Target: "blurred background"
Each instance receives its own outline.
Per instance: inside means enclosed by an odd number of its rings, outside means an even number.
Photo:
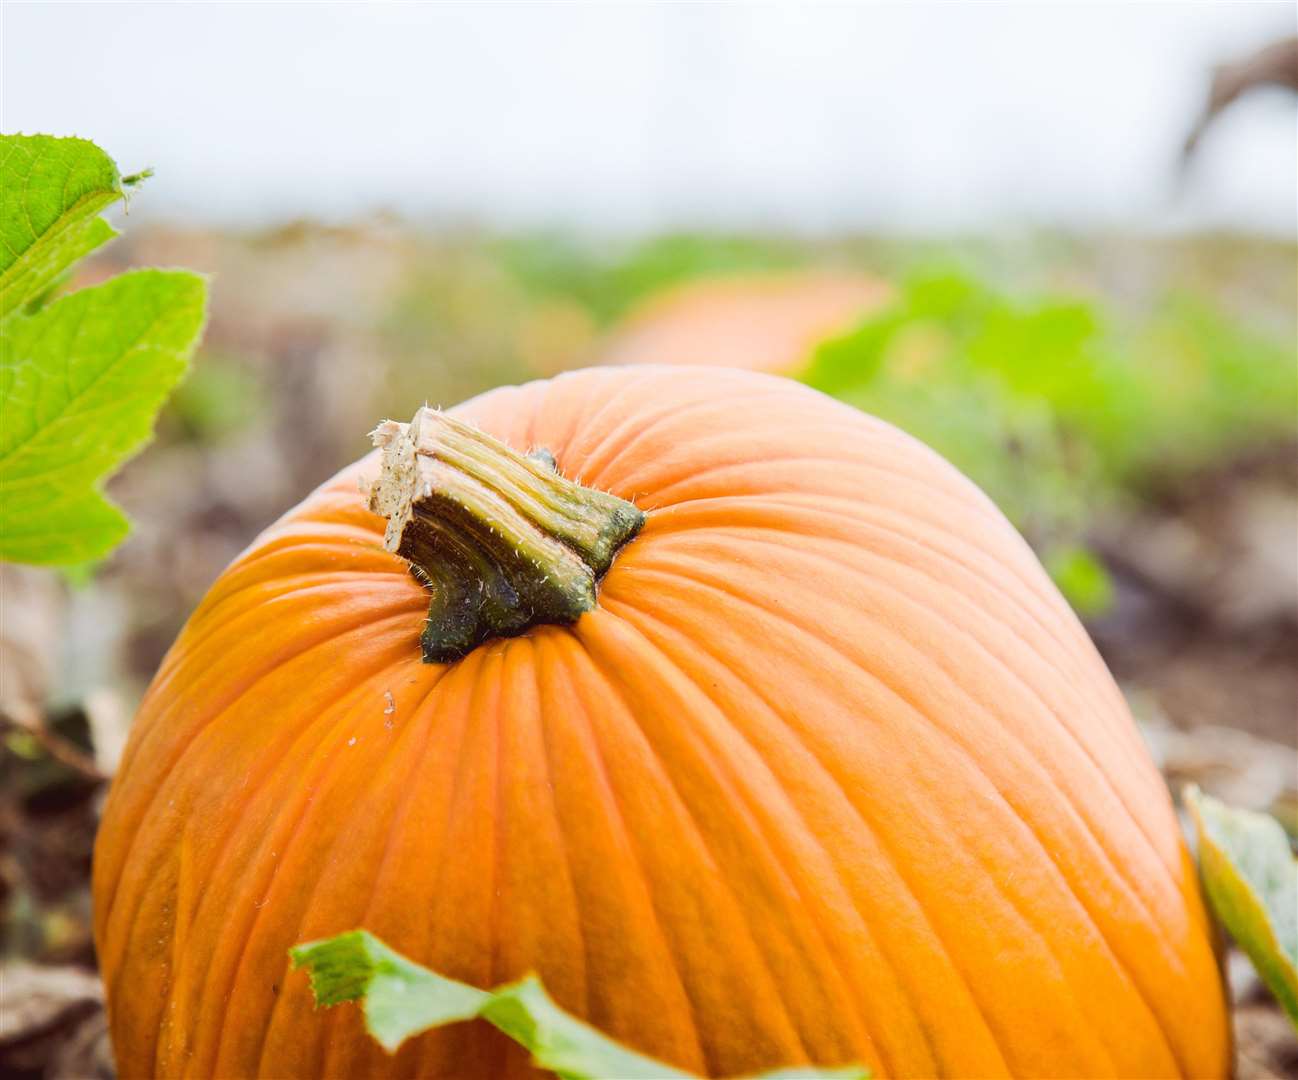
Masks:
[[[882,5],[37,4],[8,0],[1,9],[3,130],[91,137],[129,173],[151,165],[157,174],[113,220],[126,234],[84,268],[83,285],[136,265],[182,265],[212,274],[211,324],[190,375],[161,418],[157,440],[109,485],[136,527],[109,562],[63,575],[4,567],[0,647],[0,881],[5,989],[0,995],[0,1074],[33,1077],[111,1076],[93,972],[87,881],[97,807],[141,693],[181,624],[220,570],[267,524],[364,449],[375,419],[583,365],[613,362],[730,363],[788,374],[892,421],[935,446],[984,486],[1032,543],[1104,652],[1174,790],[1190,779],[1235,804],[1271,810],[1298,836],[1298,16],[1293,3]],[[1230,957],[1242,1077],[1298,1076],[1298,1043],[1240,956]]]

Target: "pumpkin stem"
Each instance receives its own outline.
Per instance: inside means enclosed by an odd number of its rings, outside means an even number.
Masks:
[[[381,474],[368,493],[370,509],[388,518],[385,547],[410,561],[417,576],[433,588],[429,616],[421,640],[425,663],[458,660],[488,638],[516,635],[538,624],[570,624],[595,606],[595,588],[619,549],[639,531],[645,516],[633,504],[561,477],[546,450],[524,455],[444,412],[423,407],[408,425],[386,420],[371,435],[383,452]]]

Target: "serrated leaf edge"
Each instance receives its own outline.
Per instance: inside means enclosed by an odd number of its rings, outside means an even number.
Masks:
[[[359,1000],[368,1030],[391,1054],[408,1038],[442,1025],[477,1018],[485,1020],[530,1051],[535,1066],[553,1071],[564,1080],[617,1080],[574,1066],[571,1043],[564,1045],[566,1036],[575,1032],[589,1040],[591,1055],[618,1054],[637,1067],[637,1075],[660,1077],[664,1080],[695,1080],[693,1075],[624,1047],[590,1025],[563,1011],[550,997],[534,972],[488,992],[435,973],[401,955],[366,930],[354,930],[334,937],[298,945],[289,951],[291,969],[307,969],[317,1008]],[[390,1031],[374,1013],[371,991],[377,978],[387,975],[424,980],[462,996],[466,1007],[448,1012],[445,1019],[397,1033]],[[869,1080],[870,1070],[854,1066],[819,1069],[793,1066],[764,1075],[812,1080]],[[556,1031],[546,1026],[554,1020],[562,1020],[557,1040],[549,1041]]]

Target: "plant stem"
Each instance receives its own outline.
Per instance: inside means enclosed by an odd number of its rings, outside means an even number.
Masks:
[[[639,531],[645,516],[633,504],[566,479],[553,468],[548,454],[523,455],[462,421],[425,406],[406,425],[387,420],[372,433],[373,442],[383,450],[381,475],[370,490],[370,509],[388,518],[385,547],[410,561],[414,571],[432,590],[428,621],[421,638],[425,662],[454,662],[491,637],[513,636],[540,624],[571,624],[595,606],[596,584],[612,563],[617,551]]]

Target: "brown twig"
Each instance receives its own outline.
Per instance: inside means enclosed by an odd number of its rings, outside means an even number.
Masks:
[[[1204,108],[1185,141],[1182,154],[1182,162],[1188,162],[1195,152],[1204,134],[1226,108],[1242,96],[1254,89],[1271,86],[1298,92],[1298,36],[1275,41],[1244,58],[1218,66],[1214,71]]]
[[[0,708],[0,731],[16,729],[31,735],[51,757],[90,781],[101,784],[110,778],[97,766],[92,757],[71,742],[48,727],[34,709],[17,707],[11,702]]]

